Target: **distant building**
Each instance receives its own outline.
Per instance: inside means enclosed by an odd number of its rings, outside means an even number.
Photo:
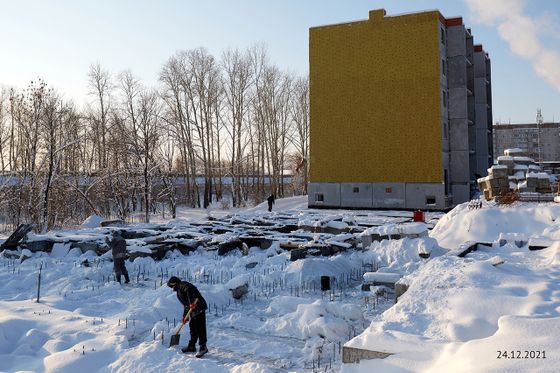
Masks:
[[[497,123],[493,126],[494,140],[494,154],[499,155],[504,154],[504,150],[510,148],[518,148],[524,150],[527,156],[532,158],[538,162],[549,162],[560,161],[560,123],[542,123],[539,127],[537,123],[517,124],[501,124]]]
[[[461,18],[446,19],[437,10],[390,17],[382,9],[370,11],[368,20],[310,28],[310,164],[309,207],[444,209],[468,200],[477,174],[483,175],[492,163],[492,120],[490,58],[480,45],[474,45],[470,29],[465,28]]]

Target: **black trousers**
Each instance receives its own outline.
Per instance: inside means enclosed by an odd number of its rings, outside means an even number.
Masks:
[[[190,332],[190,337],[189,346],[195,346],[198,339],[198,341],[200,346],[205,346],[207,342],[206,317],[206,313],[207,312],[203,311],[195,316],[190,318],[189,324]]]
[[[128,277],[128,272],[125,265],[125,260],[124,258],[120,258],[118,259],[114,259],[114,270],[117,277],[118,277],[122,274],[123,274]]]

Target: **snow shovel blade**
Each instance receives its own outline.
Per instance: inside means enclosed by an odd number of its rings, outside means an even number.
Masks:
[[[170,347],[171,347],[179,344],[180,338],[180,333],[184,324],[185,323],[182,323],[175,334],[171,335],[169,348]]]
[[[169,347],[171,347],[179,344],[180,340],[180,334],[178,333],[171,336],[170,343]]]
[[[180,338],[180,334],[181,330],[185,324],[189,319],[192,309],[189,309],[188,313],[186,315],[183,319],[183,322],[175,334],[171,336],[170,343],[169,347],[171,347],[179,344]],[[195,301],[194,304],[198,304],[198,297]]]

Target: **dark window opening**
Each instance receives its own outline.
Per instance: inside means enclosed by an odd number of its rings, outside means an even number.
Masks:
[[[318,202],[324,202],[324,195],[320,193],[316,193],[315,196],[315,201]]]
[[[442,27],[440,30],[441,30],[441,43],[444,44],[445,44],[445,31]]]
[[[353,193],[359,193],[359,187],[353,187]]]
[[[436,204],[436,200],[435,196],[426,196],[426,205],[434,205]]]
[[[449,196],[449,187],[448,170],[446,169],[444,169],[444,188],[446,197],[448,194]],[[434,198],[434,202],[435,204],[435,200]]]
[[[392,188],[390,187],[386,187],[385,190],[386,193],[392,193]]]

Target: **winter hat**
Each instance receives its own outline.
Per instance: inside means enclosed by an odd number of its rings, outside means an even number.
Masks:
[[[181,281],[178,277],[174,276],[173,276],[168,280],[167,285],[167,286],[172,288],[176,286]]]

